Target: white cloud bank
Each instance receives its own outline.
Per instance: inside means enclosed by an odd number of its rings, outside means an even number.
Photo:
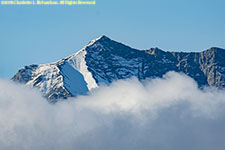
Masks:
[[[197,84],[190,78],[184,75],[172,72],[168,72],[163,78],[145,81],[141,83],[136,79],[132,79],[115,82],[110,86],[103,86],[93,91],[87,96],[83,96],[65,101],[59,102],[54,105],[50,104],[40,96],[38,92],[21,85],[17,85],[8,81],[0,81],[0,149],[3,150],[119,150],[138,150],[207,150],[224,150],[225,146],[225,91],[209,88],[202,90],[198,89]]]

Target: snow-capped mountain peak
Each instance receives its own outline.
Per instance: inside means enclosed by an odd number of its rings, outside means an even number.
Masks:
[[[49,101],[53,102],[60,98],[65,98],[82,94],[84,94],[102,84],[109,84],[116,80],[129,78],[134,76],[141,80],[148,78],[162,77],[168,71],[172,71],[182,72],[192,77],[198,82],[199,86],[206,85],[220,87],[225,87],[225,49],[214,48],[201,52],[190,53],[176,52],[166,52],[157,48],[153,48],[143,51],[135,49],[113,40],[112,40],[104,35],[91,41],[82,49],[76,53],[55,63],[39,65],[34,65],[26,66],[18,71],[18,72],[12,79],[15,81],[24,83],[29,86],[38,88]]]
[[[101,36],[95,39],[88,43],[86,47],[87,47],[91,46],[97,42],[108,40],[112,40],[111,39],[104,35]]]

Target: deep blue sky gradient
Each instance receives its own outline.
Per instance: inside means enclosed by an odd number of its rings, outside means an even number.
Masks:
[[[119,41],[135,48],[142,49],[147,49],[153,47],[158,47],[164,50],[175,51],[201,51],[211,47],[218,47],[225,48],[225,0],[96,0],[96,6],[0,6],[0,47],[1,55],[0,62],[0,78],[10,78],[21,68],[25,65],[45,63],[53,62],[74,53],[83,47],[91,40],[104,34],[115,40]]]

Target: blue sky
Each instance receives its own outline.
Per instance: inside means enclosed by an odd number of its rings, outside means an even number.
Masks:
[[[132,47],[142,49],[147,49],[153,47],[158,47],[164,50],[175,51],[201,51],[214,46],[225,48],[225,0],[141,0],[137,1],[131,0],[96,0],[96,5],[92,6],[0,6],[0,49],[1,53],[0,57],[0,78],[10,78],[21,68],[25,65],[45,63],[53,62],[74,53],[83,47],[91,40],[104,34],[113,39],[124,43]]]

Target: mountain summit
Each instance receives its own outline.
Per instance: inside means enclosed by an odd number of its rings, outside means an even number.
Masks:
[[[138,50],[115,41],[105,36],[100,37],[91,41],[88,45],[76,53],[55,63],[26,66],[18,71],[12,80],[18,82],[23,83],[29,86],[38,88],[44,96],[51,102],[55,102],[60,98],[66,99],[66,98],[84,94],[102,84],[109,84],[114,81],[121,79],[125,79],[134,76],[141,80],[148,78],[162,77],[166,72],[171,71],[182,72],[195,79],[200,86],[205,86],[205,85],[217,87],[225,87],[225,50],[223,49],[214,47],[201,52],[166,52],[157,48],[152,48],[148,50]]]

